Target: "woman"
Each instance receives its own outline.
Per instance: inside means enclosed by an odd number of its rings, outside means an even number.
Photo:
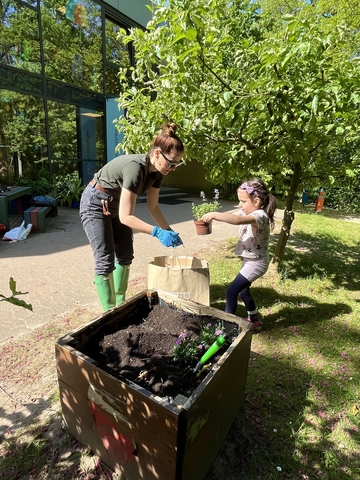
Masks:
[[[176,134],[176,124],[163,124],[161,133],[154,138],[149,154],[123,155],[115,158],[100,169],[83,192],[80,204],[80,215],[83,227],[91,245],[95,261],[95,284],[104,312],[125,301],[130,266],[134,257],[133,240],[133,230],[148,234],[158,238],[165,247],[176,247],[183,243],[178,233],[173,232],[158,206],[160,185],[163,176],[168,174],[183,163],[184,144]],[[137,197],[147,192],[147,204],[149,212],[157,226],[146,223],[134,215]]]

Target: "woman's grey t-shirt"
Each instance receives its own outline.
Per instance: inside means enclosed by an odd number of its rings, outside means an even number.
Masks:
[[[133,154],[131,155],[122,155],[115,158],[101,168],[94,176],[95,181],[102,187],[108,191],[110,195],[117,199],[120,198],[122,188],[126,188],[138,196],[142,195],[152,187],[156,188],[160,188],[161,181],[164,176],[159,172],[149,172],[149,164],[148,155],[144,154]]]

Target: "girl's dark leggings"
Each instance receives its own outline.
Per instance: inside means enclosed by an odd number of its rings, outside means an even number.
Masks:
[[[238,295],[240,295],[245,305],[246,309],[248,313],[252,312],[256,312],[256,306],[253,298],[250,293],[250,289],[251,283],[244,276],[239,273],[235,278],[228,288],[226,292],[226,305],[225,312],[228,313],[235,314],[237,306]]]

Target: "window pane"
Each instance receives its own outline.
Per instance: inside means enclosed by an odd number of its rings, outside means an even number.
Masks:
[[[130,66],[130,60],[128,46],[123,44],[117,39],[120,29],[124,29],[110,20],[106,18],[105,21],[106,56],[106,60],[107,60],[116,64],[123,67]]]
[[[0,89],[0,179],[12,185],[15,176],[24,176],[30,178],[36,178],[36,174],[43,167],[48,169],[48,162],[47,158],[48,154],[45,130],[45,124],[44,103],[42,99],[29,95],[23,95],[18,93]]]
[[[112,68],[108,66],[107,65],[105,69],[106,75],[106,93],[111,95],[115,95],[120,92],[120,85],[117,74],[118,73],[117,69]]]
[[[40,47],[37,12],[12,0],[1,2],[0,11],[0,63],[12,66],[37,73],[41,73],[40,56]]]
[[[118,39],[118,35],[121,27],[110,20],[106,18],[105,23],[106,58],[105,76],[106,75],[105,81],[106,85],[106,93],[114,95],[120,93],[120,85],[117,74],[119,67],[126,68],[130,68],[130,57],[128,47],[121,44],[121,43]]]
[[[45,68],[46,76],[74,85],[99,92],[103,92],[102,57],[101,12],[101,6],[90,0],[83,0],[75,3],[75,0],[56,0],[52,1],[44,0],[41,9],[44,46]]]
[[[85,108],[78,108],[78,117],[80,152],[81,161],[79,166],[80,168],[80,175],[84,183],[88,183],[93,178],[94,174],[100,167],[104,163],[105,159],[104,130],[104,117],[103,112]]]
[[[34,7],[37,7],[37,2],[38,4],[37,0],[21,0],[24,2]]]
[[[48,106],[50,137],[51,157],[52,161],[69,161],[72,163],[77,160],[78,155],[76,115],[76,108],[75,106],[49,101]]]

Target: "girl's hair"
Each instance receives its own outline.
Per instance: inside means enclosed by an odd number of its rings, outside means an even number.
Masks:
[[[242,184],[238,189],[244,190],[252,197],[258,197],[262,202],[262,208],[266,213],[270,220],[270,225],[272,230],[275,224],[274,215],[277,207],[275,198],[268,190],[266,186],[263,181],[259,178],[254,178],[247,181]]]
[[[155,148],[159,148],[165,154],[170,153],[174,148],[178,152],[184,152],[184,147],[183,143],[179,137],[176,133],[177,125],[174,123],[166,123],[162,125],[162,133],[156,136],[152,143],[151,150],[152,152]]]

